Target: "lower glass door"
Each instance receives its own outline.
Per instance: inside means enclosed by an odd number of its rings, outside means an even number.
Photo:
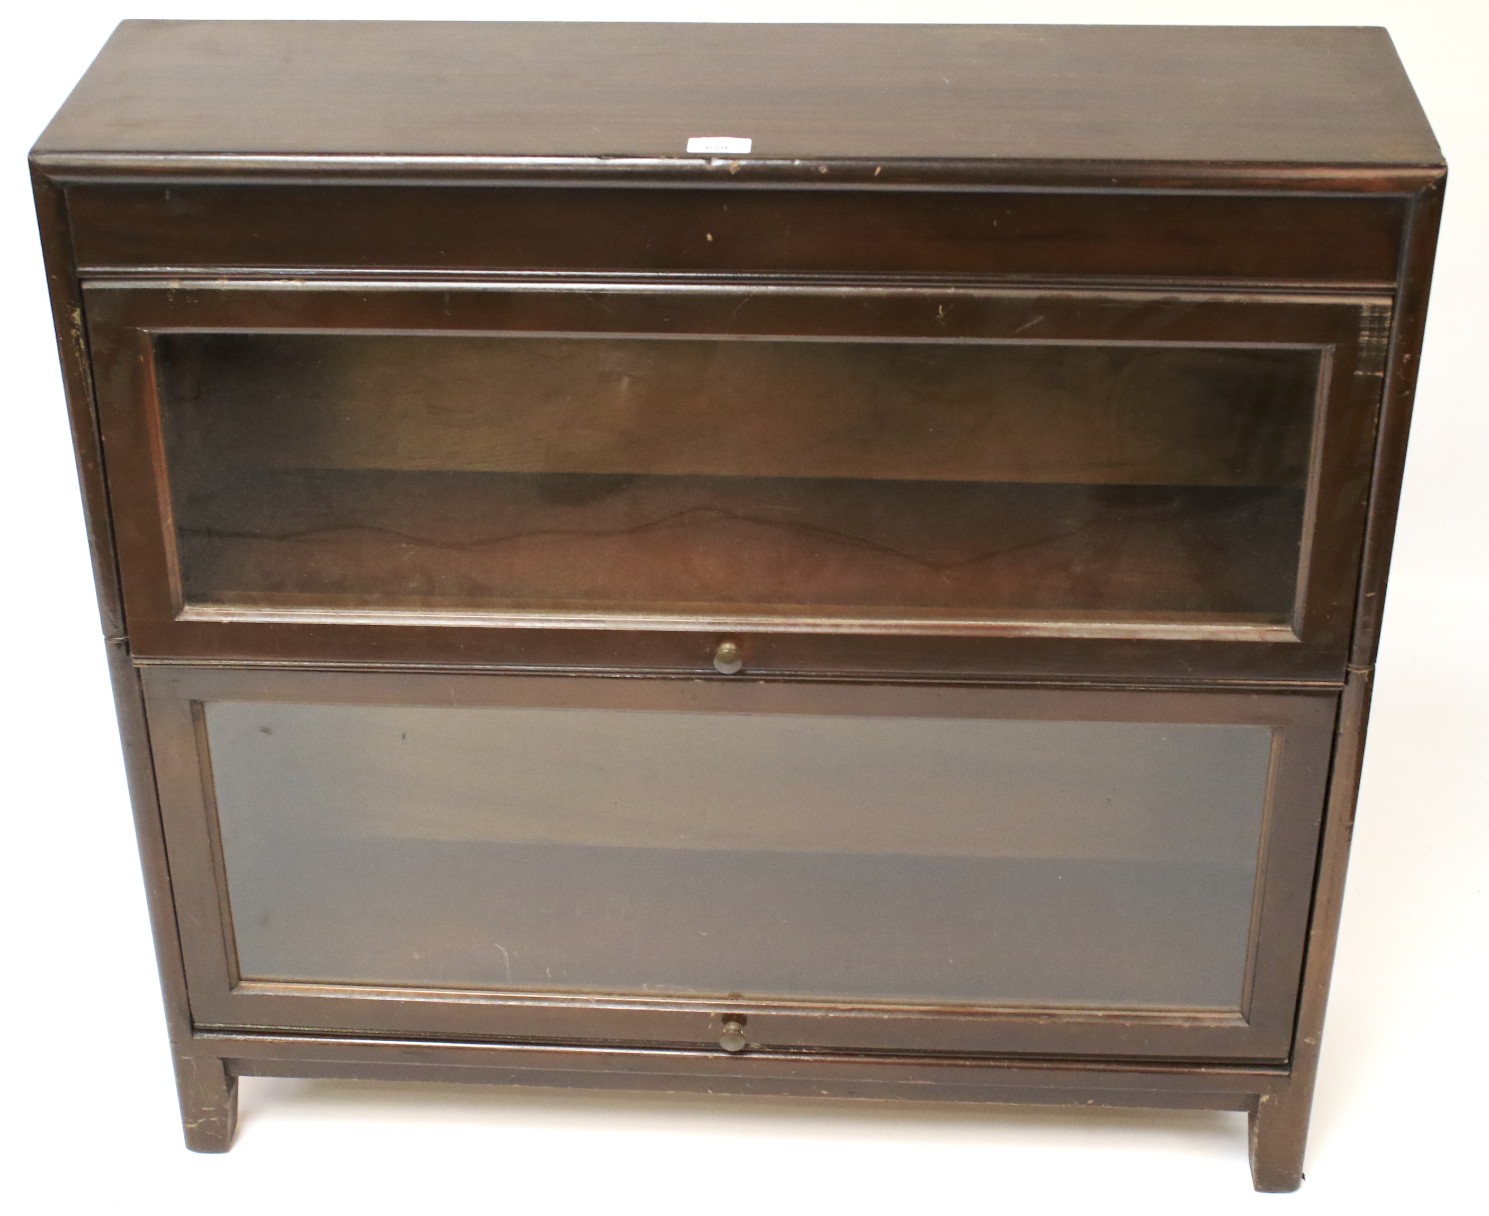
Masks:
[[[496,1036],[544,1037],[543,1009],[606,1005],[605,1038],[706,1040],[669,1015],[750,1015],[752,1032],[781,1047],[895,1046],[862,1039],[870,1014],[899,1024],[909,1045],[993,1051],[1025,1043],[1058,1051],[1063,1033],[1135,1025],[1139,1051],[1164,1050],[1165,1033],[1196,1026],[1240,1054],[1274,1054],[1295,990],[1333,708],[1332,697],[1175,693],[1110,693],[705,681],[211,672],[150,670],[152,730],[191,739],[188,750],[165,746],[162,782],[176,888],[217,918],[193,950],[220,998],[205,1021],[409,1030],[418,1011],[460,1010],[462,1028]],[[558,1037],[586,1030],[570,1016]]]

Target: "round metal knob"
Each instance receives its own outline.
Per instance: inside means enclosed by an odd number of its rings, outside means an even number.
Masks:
[[[720,1045],[724,1050],[732,1053],[743,1051],[748,1045],[748,1041],[744,1032],[745,1019],[741,1017],[732,1017],[724,1020],[720,1040]]]
[[[736,642],[726,639],[718,644],[713,657],[713,665],[720,674],[730,675],[735,674],[742,670],[744,663],[740,648]]]

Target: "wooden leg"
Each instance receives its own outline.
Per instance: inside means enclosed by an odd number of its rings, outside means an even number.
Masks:
[[[238,1105],[237,1077],[229,1076],[221,1060],[211,1057],[179,1056],[176,1061],[177,1082],[185,1142],[190,1151],[210,1153],[226,1152],[231,1146],[236,1126]]]
[[[1298,1189],[1303,1179],[1303,1160],[1307,1137],[1311,1095],[1305,1087],[1296,1092],[1260,1096],[1249,1115],[1250,1162],[1254,1187],[1259,1192],[1290,1192]]]

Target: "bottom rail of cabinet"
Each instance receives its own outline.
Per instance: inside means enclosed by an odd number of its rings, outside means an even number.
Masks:
[[[737,1054],[699,1050],[500,1043],[465,1043],[292,1034],[203,1032],[193,1036],[177,1067],[187,1145],[197,1151],[225,1151],[231,1144],[236,1121],[237,1078],[247,1076],[429,1082],[736,1095],[902,1100],[962,1103],[1234,1110],[1249,1112],[1252,1178],[1259,1191],[1292,1190],[1300,1183],[1312,1078],[1297,1078],[1284,1066],[1063,1059],[983,1059],[896,1055],[799,1054],[762,1051]]]

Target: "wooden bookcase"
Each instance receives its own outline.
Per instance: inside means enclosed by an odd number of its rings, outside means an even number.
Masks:
[[[326,1076],[1248,1110],[1256,1186],[1281,1191],[1299,1183],[1445,167],[1387,37],[1381,30],[125,22],[32,151],[37,204],[190,1148],[228,1148],[240,1075]],[[738,150],[688,152],[699,136]]]

